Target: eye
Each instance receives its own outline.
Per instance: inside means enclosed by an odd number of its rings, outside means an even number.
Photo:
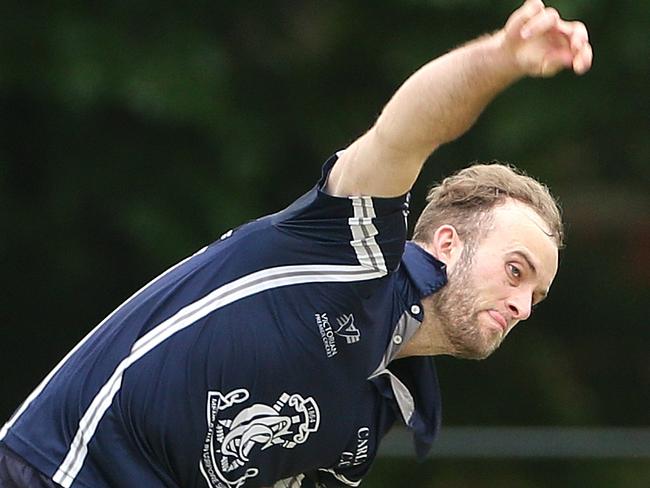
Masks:
[[[522,271],[517,265],[510,263],[507,266],[508,271],[511,276],[516,279],[520,279],[522,276]]]

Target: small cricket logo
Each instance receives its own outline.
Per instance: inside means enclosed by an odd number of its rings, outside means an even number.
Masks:
[[[354,322],[354,318],[353,314],[340,315],[342,316],[337,317],[336,321],[339,327],[334,333],[345,338],[347,343],[350,344],[360,341],[360,330],[355,326]]]

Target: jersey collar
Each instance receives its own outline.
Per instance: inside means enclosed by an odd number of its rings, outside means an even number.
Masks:
[[[405,246],[405,250],[402,258],[402,262],[409,277],[411,282],[419,294],[421,299],[438,291],[447,283],[446,265],[437,259],[413,241],[408,241]]]
[[[447,283],[446,266],[414,242],[408,241],[401,262],[403,266],[408,284],[404,288],[400,286],[402,298],[407,308],[397,323],[388,347],[380,365],[369,378],[375,385],[381,395],[395,402],[396,410],[413,433],[416,455],[421,459],[425,458],[440,428],[441,422],[441,404],[439,387],[433,357],[410,357],[392,361],[399,349],[395,344],[406,343],[419,327],[423,318],[421,299],[436,292]]]

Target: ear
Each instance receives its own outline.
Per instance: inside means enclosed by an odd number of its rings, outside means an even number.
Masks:
[[[451,225],[442,225],[436,229],[431,240],[427,245],[427,250],[436,258],[446,264],[448,269],[452,268],[461,256],[464,246],[464,244],[455,228]]]

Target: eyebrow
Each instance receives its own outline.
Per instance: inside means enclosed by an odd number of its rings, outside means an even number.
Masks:
[[[531,258],[528,253],[522,250],[516,250],[509,253],[510,254],[517,255],[526,261],[527,265],[531,268],[532,272],[536,275],[537,274],[537,270]]]
[[[533,263],[532,259],[526,251],[522,250],[514,250],[508,254],[516,255],[522,258],[528,265],[535,276],[537,275],[537,269]],[[545,291],[540,291],[536,293],[539,299],[533,305],[537,305],[547,298],[549,292]]]

